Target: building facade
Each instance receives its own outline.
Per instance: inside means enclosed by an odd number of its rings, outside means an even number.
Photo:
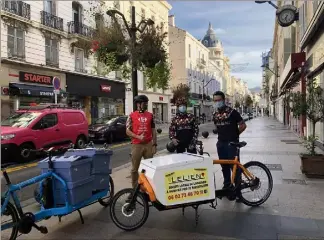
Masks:
[[[32,103],[55,103],[55,97],[53,91],[53,78],[60,80],[60,92],[57,97],[58,103],[62,102],[74,107],[78,107],[83,109],[90,123],[101,117],[127,114],[132,111],[133,96],[129,90],[131,84],[129,79],[121,79],[121,74],[117,72],[104,73],[100,70],[101,66],[90,52],[89,46],[98,23],[90,10],[100,6],[100,11],[105,13],[109,9],[116,9],[122,12],[129,21],[131,16],[131,6],[136,6],[136,18],[138,23],[142,18],[152,18],[156,24],[163,24],[165,31],[168,31],[168,19],[168,12],[171,7],[166,1],[106,1],[100,4],[93,1],[2,1],[1,22],[1,61],[0,84],[2,89],[1,104],[1,116],[6,117],[13,111],[20,107]],[[149,111],[155,112],[158,119],[166,121],[170,118],[170,94],[166,91],[147,89],[143,75],[139,71],[138,76],[140,89],[138,93],[146,93],[150,99]],[[104,13],[104,18],[109,22],[109,16]]]
[[[289,102],[286,100],[289,93],[299,91],[307,94],[306,81],[317,81],[323,88],[324,80],[324,76],[323,72],[324,64],[324,38],[323,34],[324,24],[324,3],[320,1],[280,1],[277,5],[286,4],[292,4],[298,8],[299,16],[299,20],[292,25],[284,28],[279,26],[278,23],[275,24],[273,45],[271,53],[271,58],[274,62],[273,70],[275,74],[271,79],[270,94],[269,98],[273,105],[271,112],[278,120],[291,127],[298,134],[302,136],[308,136],[313,129],[310,123],[305,116],[301,116],[294,118],[289,106]],[[319,138],[320,146],[322,146],[324,141],[324,127],[323,123],[317,123],[315,130],[316,134]]]
[[[170,50],[170,56],[172,63],[172,86],[176,86],[181,83],[186,84],[190,87],[191,94],[190,97],[190,104],[188,110],[192,112],[196,116],[198,116],[204,112],[209,117],[212,113],[212,103],[210,97],[215,90],[220,88],[220,84],[217,78],[220,75],[210,62],[209,55],[209,49],[201,42],[186,31],[175,26],[175,16],[169,16],[169,28]]]

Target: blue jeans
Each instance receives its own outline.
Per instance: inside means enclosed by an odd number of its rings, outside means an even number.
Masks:
[[[239,153],[240,153],[237,149],[236,147],[232,146],[229,145],[230,142],[226,141],[218,141],[216,145],[219,158],[219,159],[224,160],[234,160],[235,157],[238,153],[238,158],[240,162]],[[231,182],[231,171],[233,167],[233,165],[225,164],[221,164],[224,180],[224,187],[226,187],[230,186]],[[241,179],[241,169],[237,168],[236,174],[235,183],[239,183]]]

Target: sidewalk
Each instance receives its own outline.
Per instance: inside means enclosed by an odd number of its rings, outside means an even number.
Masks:
[[[289,130],[273,119],[260,117],[247,122],[248,129],[242,134],[242,139],[249,144],[241,150],[241,159],[243,163],[253,160],[265,163],[271,170],[274,182],[273,192],[268,201],[259,207],[253,208],[245,206],[241,203],[231,202],[225,199],[218,201],[217,211],[206,205],[200,207],[200,217],[198,227],[195,226],[194,211],[187,207],[183,217],[181,209],[161,212],[151,208],[149,218],[142,228],[133,232],[125,232],[117,228],[112,222],[109,215],[109,208],[104,209],[98,203],[81,210],[85,220],[84,226],[81,223],[77,212],[62,218],[61,224],[55,217],[39,224],[48,226],[49,234],[43,235],[34,230],[28,235],[23,235],[18,239],[307,239],[324,239],[324,180],[306,179],[300,172],[300,160],[298,154],[303,151],[303,147],[296,143],[297,137]],[[112,173],[115,184],[116,191],[126,187],[130,187],[129,166]],[[203,139],[205,150],[210,153],[213,157],[217,158],[215,144],[218,136],[213,134],[211,128],[209,139]],[[217,188],[222,187],[222,177],[220,166],[215,166],[215,172]],[[31,210],[32,206],[29,206],[27,210]],[[285,140],[290,140],[287,145]]]

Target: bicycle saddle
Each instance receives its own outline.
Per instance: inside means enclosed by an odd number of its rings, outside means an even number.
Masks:
[[[234,146],[240,148],[241,148],[247,145],[248,144],[244,141],[240,142],[230,142],[229,145]]]
[[[9,163],[5,163],[1,164],[1,169],[3,169],[13,165],[14,165],[18,164],[14,162],[7,162]]]

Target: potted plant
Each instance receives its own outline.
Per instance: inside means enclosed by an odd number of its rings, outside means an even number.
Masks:
[[[316,124],[324,121],[324,92],[322,88],[313,80],[309,80],[307,84],[307,94],[299,93],[301,92],[292,93],[291,97],[292,107],[291,109],[295,118],[304,115],[305,115],[310,122],[311,126],[311,133],[307,136],[303,138],[303,144],[306,150],[306,153],[300,154],[301,160],[301,171],[308,177],[324,177],[324,155],[316,152],[316,144],[318,137],[316,134]]]

